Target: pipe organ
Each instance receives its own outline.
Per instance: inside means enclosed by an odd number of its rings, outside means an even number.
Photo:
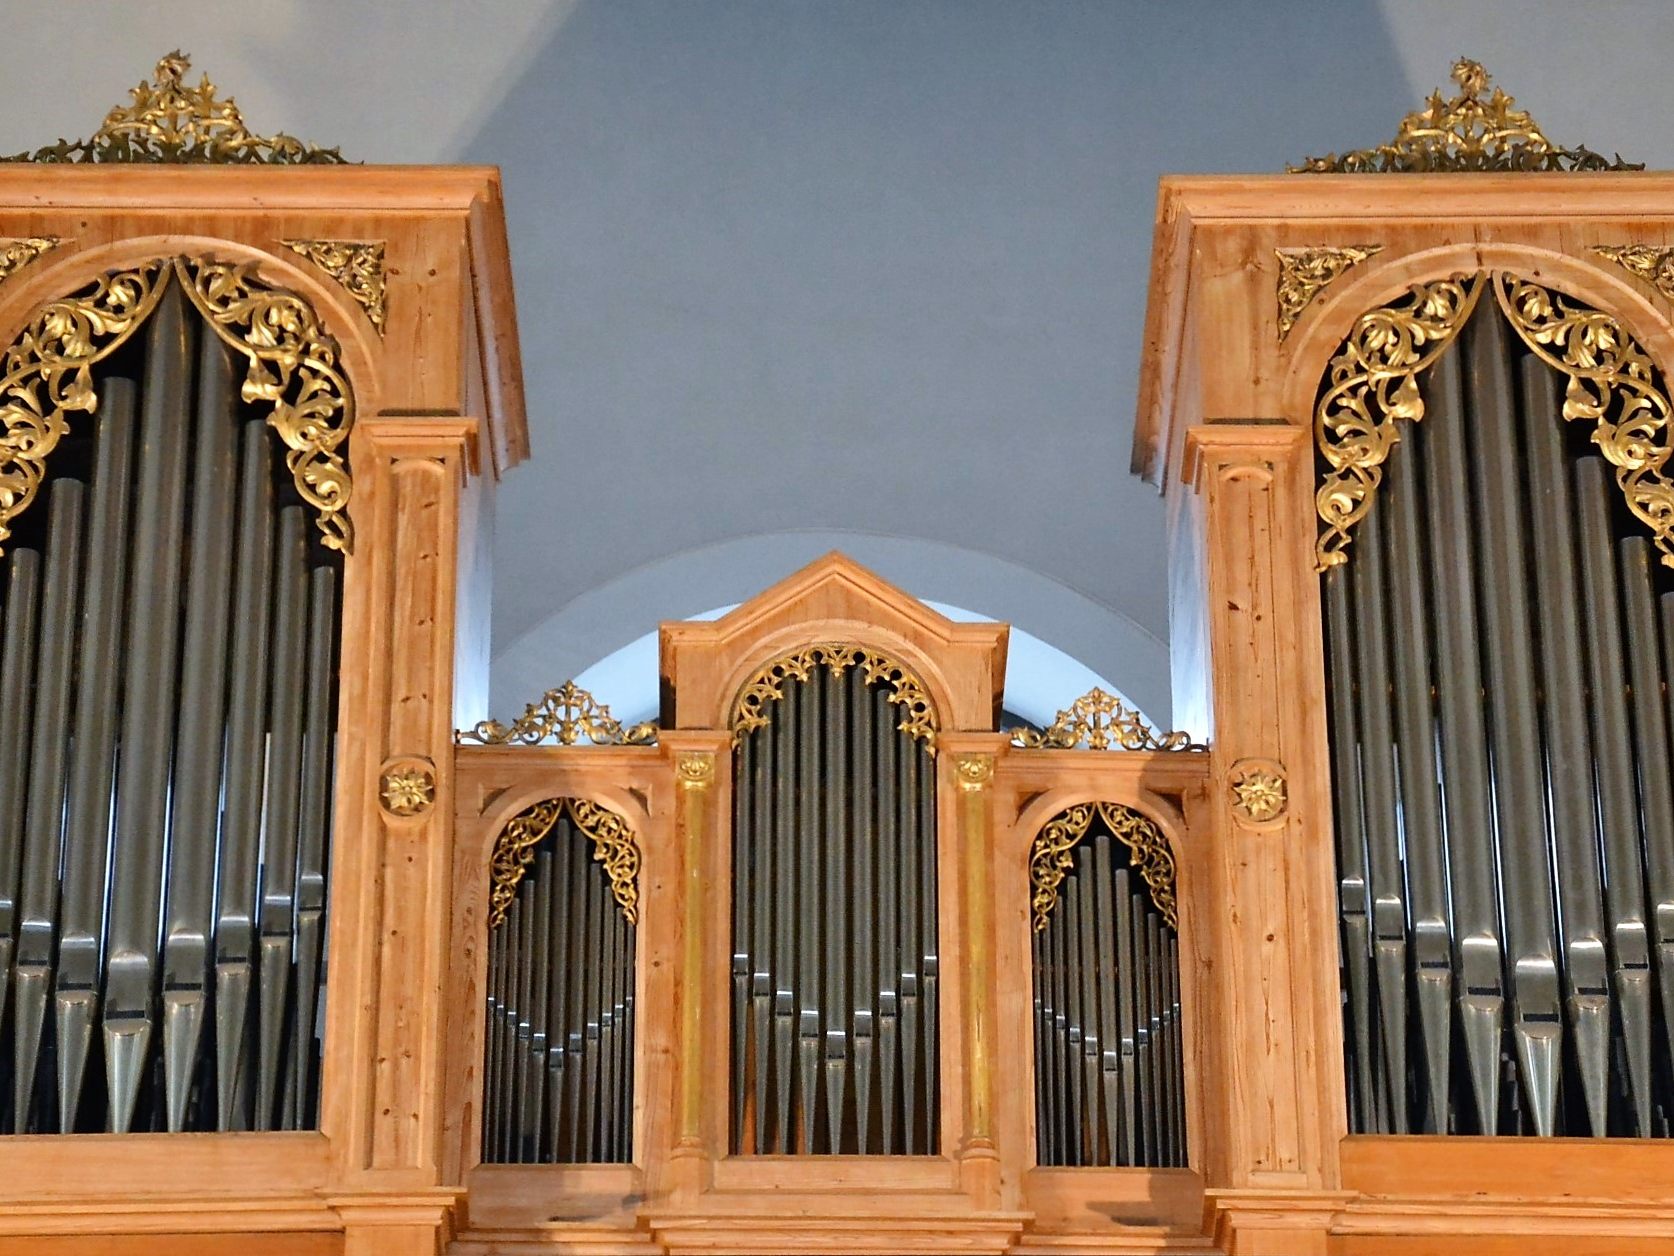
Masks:
[[[1094,689],[1041,729],[1002,719],[1008,627],[955,622],[840,555],[828,555],[712,621],[661,625],[658,719],[630,724],[568,682],[505,723],[487,717],[484,526],[496,480],[527,454],[512,290],[497,171],[360,167],[286,135],[262,136],[176,53],[94,134],[0,164],[0,697],[13,726],[0,743],[0,1254],[169,1251],[350,1256],[796,1252],[1219,1252],[1237,1256],[1674,1252],[1674,768],[1674,520],[1667,370],[1674,357],[1674,181],[1549,139],[1472,61],[1384,146],[1309,160],[1287,175],[1166,178],[1159,202],[1133,469],[1156,483],[1169,521],[1176,733]]]

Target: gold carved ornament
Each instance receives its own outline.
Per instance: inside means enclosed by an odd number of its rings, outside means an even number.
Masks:
[[[61,244],[61,240],[55,237],[0,238],[0,283]]]
[[[1059,711],[1056,720],[1045,730],[1017,729],[1011,734],[1011,745],[1027,749],[1075,749],[1084,746],[1092,750],[1171,751],[1205,749],[1182,731],[1158,732],[1147,725],[1140,715],[1114,695],[1096,687],[1065,710]]]
[[[1612,261],[1655,288],[1664,297],[1674,302],[1674,249],[1645,245],[1595,245],[1590,250]]]
[[[1289,802],[1287,777],[1283,765],[1273,759],[1241,759],[1234,764],[1229,773],[1229,785],[1234,813],[1238,818],[1251,824],[1264,825],[1280,819],[1287,811]]]
[[[364,310],[370,323],[381,337],[384,333],[386,317],[385,295],[384,242],[289,239],[280,241],[286,248],[308,260],[335,280]]]
[[[435,781],[433,773],[425,766],[409,765],[390,769],[381,777],[379,795],[381,803],[390,814],[405,818],[423,814],[432,806],[435,794]]]
[[[530,704],[519,718],[509,725],[493,720],[486,720],[456,734],[456,740],[461,743],[534,745],[552,737],[559,745],[574,746],[583,737],[592,745],[655,745],[659,736],[655,723],[647,722],[625,727],[611,715],[608,706],[597,702],[589,692],[576,686],[573,681],[566,681],[561,687],[546,692],[538,702]]]
[[[1479,62],[1462,57],[1453,64],[1452,76],[1461,91],[1448,101],[1434,90],[1423,109],[1405,116],[1393,141],[1375,148],[1305,159],[1302,165],[1288,167],[1290,173],[1419,173],[1465,171],[1590,171],[1643,169],[1643,165],[1624,162],[1618,154],[1612,161],[1584,147],[1564,148],[1551,143],[1527,112],[1516,108],[1514,99],[1497,86],[1486,96],[1490,76]]]
[[[5,352],[0,394],[0,545],[10,536],[10,523],[31,503],[45,474],[45,461],[69,429],[67,415],[93,412],[97,404],[92,367],[122,346],[145,321],[171,281],[177,281],[220,338],[248,360],[242,395],[244,402],[271,406],[268,421],[287,448],[287,462],[300,497],[315,509],[325,546],[350,553],[353,530],[345,512],[351,490],[351,478],[339,452],[354,420],[352,394],[336,363],[336,345],[303,298],[258,280],[254,264],[183,258],[154,260],[100,277],[76,294],[47,303]]]
[[[1351,529],[1365,516],[1382,477],[1382,466],[1400,437],[1397,420],[1422,420],[1425,408],[1416,377],[1445,351],[1472,312],[1481,293],[1483,275],[1453,277],[1413,286],[1407,296],[1393,304],[1361,314],[1327,369],[1326,386],[1314,412],[1317,449],[1328,466],[1316,492],[1316,507],[1323,524],[1316,546],[1316,567],[1321,572],[1346,561]]]
[[[1616,478],[1630,512],[1648,528],[1667,566],[1674,567],[1674,488],[1664,474],[1671,452],[1669,437],[1670,400],[1647,353],[1615,318],[1567,299],[1538,284],[1502,273],[1495,284],[1496,298],[1513,327],[1536,357],[1568,377],[1561,414],[1565,421],[1592,421],[1592,440],[1616,470]]]
[[[1090,830],[1096,815],[1127,848],[1133,865],[1147,885],[1152,901],[1170,928],[1178,928],[1174,859],[1164,835],[1152,820],[1130,807],[1108,802],[1077,804],[1059,813],[1044,825],[1031,844],[1029,864],[1034,931],[1044,931],[1058,899],[1060,885],[1074,865],[1074,850]]]
[[[759,670],[739,691],[731,721],[734,744],[740,744],[751,731],[770,725],[769,705],[782,699],[786,679],[809,680],[815,668],[823,665],[839,676],[851,666],[862,668],[867,685],[881,683],[889,689],[886,700],[902,709],[898,730],[925,744],[931,754],[935,754],[937,726],[935,712],[927,691],[918,677],[902,664],[867,646],[845,643],[822,643],[803,648],[776,659]]]
[[[1281,342],[1287,337],[1309,302],[1350,268],[1381,250],[1382,245],[1371,245],[1275,249],[1275,254],[1280,266],[1276,292],[1277,308],[1277,336]]]
[[[173,264],[185,292],[219,337],[248,360],[241,396],[246,403],[271,406],[268,421],[286,446],[286,462],[300,497],[314,509],[325,547],[352,553],[353,532],[346,510],[353,485],[340,452],[353,424],[353,396],[339,368],[337,343],[325,332],[310,304],[297,294],[265,284],[257,277],[255,260],[238,263],[181,259]]]
[[[518,813],[507,822],[496,840],[491,857],[491,878],[488,922],[491,928],[502,924],[524,875],[534,860],[536,849],[566,811],[577,830],[592,842],[594,861],[602,864],[614,898],[628,924],[637,925],[639,919],[637,889],[641,858],[634,833],[627,821],[613,811],[581,798],[544,800]]]
[[[129,92],[133,103],[113,108],[91,138],[72,142],[63,140],[31,152],[0,158],[5,162],[88,163],[258,164],[343,164],[339,150],[306,146],[291,135],[257,136],[248,129],[233,99],[217,100],[215,87],[205,75],[196,88],[183,82],[191,60],[177,50],[157,62],[154,82],[143,82]]]
[[[45,461],[69,430],[68,414],[93,412],[97,405],[92,366],[120,348],[153,311],[172,274],[166,261],[159,260],[99,277],[77,294],[51,301],[38,312],[0,359],[0,540],[0,547],[11,536],[11,522],[31,504],[45,475]]]

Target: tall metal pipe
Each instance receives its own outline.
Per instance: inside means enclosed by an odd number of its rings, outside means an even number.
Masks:
[[[19,729],[33,728],[34,679],[41,568],[40,551],[22,546],[12,551],[8,567],[3,636],[0,646],[0,707],[8,711]],[[28,755],[31,738],[22,735],[0,739],[0,1010],[6,1006],[15,947],[18,918],[19,881],[24,849],[25,796],[28,784]]]
[[[213,881],[220,804],[236,474],[238,401],[230,356],[217,336],[205,334],[199,337],[197,368],[197,415],[193,433],[191,512],[179,722],[170,827],[163,962],[163,1049],[167,1125],[172,1132],[184,1129],[206,1011]]]
[[[1651,1033],[1652,1008],[1649,933],[1645,917],[1639,817],[1622,645],[1622,627],[1611,525],[1612,487],[1604,459],[1590,455],[1574,461],[1583,596],[1587,605],[1588,671],[1597,789],[1602,822],[1605,898],[1610,924],[1618,1015],[1625,1050],[1633,1136],[1644,1136],[1650,1133],[1652,1068]]]
[[[1659,652],[1654,583],[1656,570],[1650,540],[1640,533],[1620,539],[1622,601],[1626,636],[1645,869],[1650,900],[1649,913],[1653,927],[1654,955],[1663,1014],[1664,1038],[1674,1033],[1674,784],[1670,770],[1670,743],[1663,698],[1664,679]]]
[[[535,877],[536,926],[532,959],[533,976],[531,993],[528,1080],[525,1096],[524,1137],[519,1160],[524,1163],[539,1163],[542,1158],[547,1053],[551,1029],[548,1018],[552,964],[554,916],[553,853],[545,841],[537,852],[534,871]]]
[[[746,1088],[755,1076],[747,1057],[749,1049],[751,971],[750,926],[753,890],[760,874],[755,862],[761,845],[754,829],[754,792],[750,784],[755,771],[755,738],[747,735],[739,746],[733,795],[733,842],[730,884],[732,904],[732,1017],[730,1119],[730,1145],[736,1153],[743,1149],[748,1103]]]
[[[892,715],[888,739],[897,753],[900,776],[896,795],[901,857],[900,892],[901,955],[900,982],[900,1088],[902,1103],[902,1152],[917,1155],[921,1146],[918,1133],[922,1126],[919,1108],[923,1070],[921,1064],[921,1019],[926,1019],[923,990],[920,901],[925,889],[920,862],[921,852],[917,829],[917,800],[920,788],[919,758],[913,747],[902,744]]]
[[[1112,839],[1106,831],[1093,834],[1088,855],[1094,885],[1097,923],[1096,962],[1096,984],[1099,1006],[1100,1086],[1099,1100],[1105,1133],[1103,1164],[1116,1165],[1121,1163],[1120,1041],[1117,984],[1125,976],[1118,969],[1117,923],[1113,895],[1114,881]]]
[[[297,1089],[300,1125],[312,1126],[317,1110],[314,1087],[316,1011],[319,999],[326,898],[326,842],[330,827],[332,766],[335,736],[336,636],[338,618],[337,571],[324,562],[309,572],[308,646],[304,744],[298,818],[299,830],[296,893],[296,969],[292,1071]]]
[[[114,820],[106,994],[103,1015],[110,1129],[115,1133],[128,1131],[145,1072],[154,1019],[163,865],[177,699],[180,565],[178,559],[183,531],[194,330],[185,320],[185,299],[177,284],[169,287],[146,327],[146,362],[141,398],[140,447],[138,452],[118,773]]]
[[[1388,623],[1383,568],[1386,512],[1375,506],[1359,526],[1352,569],[1356,609],[1355,666],[1357,677],[1360,757],[1370,878],[1372,944],[1384,1085],[1391,1095],[1391,1132],[1406,1133],[1409,1127],[1405,1089],[1407,997],[1406,890],[1400,859],[1400,814],[1396,795],[1393,729],[1391,719]]]
[[[29,1133],[41,1035],[52,971],[52,946],[57,920],[66,747],[73,663],[77,652],[76,624],[83,527],[84,484],[70,478],[55,478],[47,486],[48,523],[33,715],[19,900],[16,960],[13,971],[13,1132]]]
[[[1496,306],[1486,306],[1464,329],[1475,412],[1470,437],[1485,455],[1475,459],[1480,491],[1473,495],[1482,547],[1480,587],[1488,647],[1485,652],[1490,735],[1508,954],[1512,972],[1514,1037],[1525,1094],[1537,1132],[1545,1137],[1554,1131],[1562,1050],[1562,1023],[1549,868],[1550,837],[1546,828],[1544,764],[1536,703],[1535,637],[1526,588],[1529,562],[1516,411],[1506,323]]]
[[[920,937],[922,961],[925,1124],[922,1154],[935,1154],[939,1148],[939,1046],[940,1038],[938,894],[939,866],[938,831],[936,819],[936,770],[931,752],[923,743],[913,739],[905,752],[919,763],[919,786],[915,794],[916,804],[915,844],[919,850],[919,866],[922,879]]]
[[[1133,944],[1132,907],[1132,877],[1127,867],[1118,867],[1114,874],[1114,901],[1117,948],[1118,997],[1117,1001],[1123,1145],[1121,1163],[1128,1166],[1141,1165],[1137,1084],[1137,1009],[1134,987],[1136,953]]]
[[[770,1107],[772,1060],[771,1042],[774,990],[773,916],[776,906],[773,895],[777,865],[783,859],[772,815],[777,743],[772,729],[757,729],[747,734],[753,750],[748,771],[743,778],[750,793],[754,857],[749,869],[752,900],[749,947],[750,951],[751,1059],[754,1098],[749,1151],[762,1155],[771,1146]]]
[[[1469,505],[1472,494],[1465,443],[1466,414],[1458,352],[1443,352],[1423,386],[1428,418],[1421,450],[1426,480],[1434,643],[1439,666],[1435,678],[1442,723],[1441,758],[1458,990],[1456,998],[1469,1077],[1481,1134],[1495,1134],[1499,1107],[1499,1057],[1504,1011],[1504,985],[1484,712],[1473,521]]]
[[[74,1131],[93,1028],[97,1018],[103,962],[106,885],[116,742],[116,712],[123,653],[122,620],[126,571],[128,514],[136,391],[131,379],[113,378],[103,385],[97,420],[86,557],[81,576],[81,617],[68,771],[55,997],[59,1130]]]
[[[1399,791],[1420,1038],[1423,1049],[1425,1099],[1422,1129],[1430,1133],[1446,1133],[1451,1056],[1453,962],[1440,786],[1435,767],[1436,730],[1433,711],[1428,580],[1424,567],[1426,539],[1419,496],[1421,467],[1416,450],[1408,449],[1387,466],[1383,500],[1389,513],[1385,535],[1389,547],[1387,600],[1394,669]],[[1422,427],[1407,432],[1408,443],[1423,441]]]
[[[582,1128],[582,1098],[586,1080],[585,1070],[586,1026],[590,994],[586,950],[587,945],[589,881],[591,875],[584,843],[566,817],[560,819],[556,828],[560,848],[569,860],[571,892],[567,960],[571,975],[566,995],[566,1037],[564,1109],[566,1116],[563,1160],[578,1163],[585,1158],[585,1140]]]
[[[247,1128],[248,1115],[238,1097],[249,1089],[246,1043],[256,948],[256,898],[266,752],[268,662],[272,609],[272,456],[266,423],[254,419],[244,425],[241,437],[237,537],[233,600],[234,613],[227,709],[226,761],[215,932],[215,1009],[218,1128],[225,1131]]]
[[[897,803],[900,768],[898,750],[891,710],[879,689],[869,689],[876,768],[876,822],[880,843],[878,877],[879,891],[877,955],[877,1032],[880,1151],[887,1156],[896,1150],[896,1117],[899,1106],[900,994],[903,967],[900,925],[901,888],[904,878],[901,856],[902,833]]]
[[[796,773],[798,873],[799,895],[796,946],[798,1013],[797,1055],[800,1084],[797,1114],[800,1154],[813,1154],[817,1136],[819,1074],[822,1020],[819,963],[821,948],[819,905],[821,824],[823,820],[818,783],[819,693],[817,684],[786,681],[787,701],[794,701],[794,710],[787,710],[785,718],[795,718],[798,732]]]
[[[568,1031],[567,1010],[568,990],[575,980],[574,956],[569,945],[569,926],[575,911],[575,890],[571,881],[571,852],[562,843],[564,835],[561,824],[555,823],[548,841],[553,843],[550,871],[552,879],[551,904],[551,940],[552,950],[547,996],[547,1031],[545,1067],[545,1132],[539,1158],[544,1162],[562,1162],[566,1155],[562,1144],[565,1049]]]
[[[828,667],[819,669],[822,708],[821,733],[821,787],[817,795],[823,800],[823,880],[821,897],[825,916],[821,950],[824,1020],[824,1076],[827,1122],[827,1150],[834,1154],[842,1152],[849,1048],[848,1027],[853,1013],[846,981],[850,962],[847,912],[850,896],[847,868],[848,821],[847,726],[846,690],[842,678]]]
[[[873,741],[874,719],[870,697],[860,668],[852,668],[846,678],[845,700],[850,718],[850,780],[853,802],[850,814],[853,863],[852,892],[845,894],[853,905],[854,929],[850,946],[854,1083],[855,1153],[868,1154],[870,1147],[875,1003],[878,994],[872,983],[877,969],[875,950],[876,922],[880,907],[874,876],[874,864],[880,841],[876,804],[878,788]]]
[[[1094,879],[1090,846],[1083,844],[1077,851],[1077,865],[1074,879],[1078,910],[1077,956],[1079,1017],[1081,1022],[1083,1117],[1083,1165],[1100,1164],[1101,1124],[1103,1097],[1098,1007],[1095,902]]]
[[[586,1019],[583,1043],[585,1070],[581,1100],[582,1145],[578,1160],[593,1162],[598,1155],[599,1108],[601,1072],[601,1037],[604,1028],[603,1011],[604,986],[600,953],[606,907],[599,877],[589,867],[586,876],[585,991],[584,1010]]]
[[[1073,871],[1061,885],[1054,926],[1056,958],[1061,974],[1059,989],[1062,993],[1065,1021],[1063,1056],[1067,1082],[1068,1102],[1064,1118],[1066,1130],[1065,1164],[1078,1166],[1085,1162],[1082,1157],[1087,1101],[1082,1042],[1084,1026],[1079,974],[1080,902],[1076,892]]]
[[[795,833],[796,729],[793,705],[795,690],[789,686],[770,728],[773,766],[772,843],[774,848],[773,997],[773,1069],[774,1117],[770,1140],[763,1140],[762,1147],[776,1154],[789,1154],[793,1135],[793,1054],[796,1025],[796,1000],[795,919],[799,904],[796,891],[796,879],[799,868]]]
[[[307,634],[307,522],[301,505],[287,505],[279,511],[274,564],[274,626],[271,653],[270,727],[265,798],[258,941],[260,976],[256,1129],[266,1129],[277,1118],[278,1128],[289,1128],[294,1107],[294,1079],[284,1076],[282,1048],[289,992],[294,919]],[[527,1005],[520,1005],[520,1015],[527,1017]]]
[[[1584,1101],[1592,1134],[1603,1137],[1607,1132],[1611,1011],[1606,937],[1603,923],[1593,765],[1580,613],[1582,608],[1574,538],[1575,508],[1562,426],[1559,376],[1530,354],[1521,362],[1521,392],[1534,556],[1535,590],[1539,606],[1540,669],[1548,783],[1551,795],[1552,834],[1558,871],[1556,882],[1566,999]]]

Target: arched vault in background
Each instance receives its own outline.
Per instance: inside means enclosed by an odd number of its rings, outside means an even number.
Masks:
[[[492,708],[497,715],[513,714],[539,693],[567,678],[587,673],[597,695],[625,719],[653,713],[657,683],[654,633],[662,620],[702,617],[750,598],[777,579],[835,548],[955,618],[985,617],[1010,622],[1015,633],[1007,687],[1007,707],[1030,719],[1045,721],[1096,682],[1119,691],[1156,723],[1166,727],[1171,709],[1167,645],[1124,614],[1046,576],[983,553],[929,541],[843,532],[809,531],[745,537],[677,555],[638,568],[575,599],[496,652],[492,668]]]

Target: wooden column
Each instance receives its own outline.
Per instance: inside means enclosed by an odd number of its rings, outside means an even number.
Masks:
[[[474,473],[475,420],[459,418],[365,417],[353,437],[358,544],[346,567],[329,987],[321,1124],[333,1147],[333,1205],[346,1221],[346,1253],[431,1253],[443,1240],[456,1193],[441,1181],[447,924],[451,906],[454,643],[461,497],[467,475]]]
[[[993,736],[974,735],[963,737],[944,735],[940,750],[944,762],[952,766],[956,860],[944,861],[944,875],[957,874],[960,947],[946,946],[941,954],[958,959],[959,1011],[963,1052],[962,1069],[947,1069],[955,1040],[944,1037],[944,1078],[962,1078],[962,1132],[955,1150],[960,1166],[961,1183],[977,1208],[994,1209],[1001,1205],[1001,1161],[995,1134],[995,976],[993,938],[994,901],[993,880],[994,851],[993,786],[997,746]]]
[[[663,1173],[648,1173],[650,1193],[667,1199],[690,1201],[711,1187],[714,1161],[723,1155],[729,1080],[727,1024],[728,968],[722,956],[730,907],[728,866],[730,797],[727,779],[730,740],[726,732],[667,732],[660,738],[674,765],[674,847],[680,860],[679,923],[669,953],[675,960],[675,1022],[678,1026],[678,1054],[672,1126],[674,1141]]]
[[[1206,1112],[1207,1136],[1223,1144],[1207,1162],[1218,1234],[1234,1253],[1324,1254],[1329,1213],[1339,1199],[1337,1144],[1346,1131],[1329,804],[1319,598],[1313,567],[1312,446],[1308,430],[1281,424],[1213,424],[1190,431],[1185,467],[1203,505],[1212,723],[1209,813],[1219,976],[1206,1004],[1224,1038],[1228,1075],[1211,1097],[1223,1110]]]

